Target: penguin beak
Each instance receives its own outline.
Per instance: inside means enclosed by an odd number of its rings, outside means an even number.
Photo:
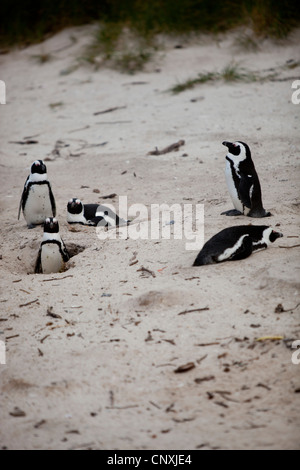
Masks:
[[[228,149],[233,146],[233,143],[227,141],[223,141],[222,144],[223,145],[229,148]]]
[[[275,241],[277,238],[280,238],[284,236],[283,234],[274,230],[273,229],[272,234]]]

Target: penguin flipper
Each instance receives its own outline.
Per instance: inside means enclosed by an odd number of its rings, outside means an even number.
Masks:
[[[62,257],[64,262],[66,262],[70,260],[70,255],[63,241],[62,242],[61,250],[61,255]]]
[[[36,274],[40,274],[42,273],[41,256],[41,250],[42,252],[41,248],[40,248],[36,262],[35,267],[35,272]]]
[[[248,257],[252,254],[253,250],[252,238],[250,236],[246,236],[243,240],[242,244],[238,249],[229,259],[230,260],[239,260],[244,259]]]
[[[52,209],[53,217],[57,216],[56,215],[56,204],[54,196],[52,190],[51,185],[52,184],[48,183],[49,189],[49,195]]]
[[[29,179],[29,175],[26,180],[22,194],[20,201],[18,215],[18,220],[20,219],[21,209],[24,209],[25,202],[27,198],[28,192],[28,188],[27,183]]]
[[[19,206],[18,215],[18,219],[19,221],[20,217],[22,206],[23,196],[24,192],[23,191]]]

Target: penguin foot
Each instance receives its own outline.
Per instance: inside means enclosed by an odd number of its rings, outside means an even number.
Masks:
[[[221,213],[221,215],[232,216],[244,215],[241,212],[235,209],[231,209],[233,210],[229,210]]]
[[[249,217],[256,218],[261,218],[273,216],[272,215],[270,212],[266,212],[265,210],[261,211],[250,211],[248,214]]]

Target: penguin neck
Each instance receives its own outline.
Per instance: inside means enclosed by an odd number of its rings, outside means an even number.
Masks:
[[[237,166],[241,163],[246,161],[247,157],[241,159],[239,155],[237,156],[234,155],[230,153],[229,152],[226,156],[226,159],[231,162],[236,166]]]
[[[67,215],[67,219],[69,223],[76,222],[85,222],[84,211],[84,209],[82,209],[82,211],[78,214],[72,214],[72,213],[68,211]]]
[[[44,232],[43,239],[42,241],[44,242],[56,240],[56,241],[61,242],[61,238],[59,233],[54,233]]]
[[[46,181],[48,180],[47,173],[42,174],[36,173],[32,173],[34,174],[30,174],[28,182],[33,183]]]
[[[261,237],[262,238],[257,241],[253,241],[253,250],[255,250],[255,251],[263,248],[267,248],[271,243],[270,239],[270,235],[272,231],[272,228],[270,227],[264,230]]]

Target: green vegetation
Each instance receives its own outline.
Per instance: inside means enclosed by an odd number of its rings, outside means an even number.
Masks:
[[[91,64],[97,69],[103,63],[104,63],[122,72],[130,73],[134,73],[143,69],[145,65],[151,58],[154,53],[157,49],[155,37],[146,37],[138,34],[138,33],[127,28],[121,23],[112,23],[108,22],[100,25],[94,36],[92,43],[87,47],[81,59],[82,60]]]
[[[237,39],[237,46],[253,51],[258,49],[259,37],[268,37],[283,38],[295,27],[300,24],[300,9],[296,0],[155,0],[148,1],[142,0],[79,0],[13,0],[1,0],[0,19],[0,46],[25,45],[38,42],[66,27],[92,23],[100,24],[90,46],[86,50],[76,65],[62,72],[64,74],[70,73],[83,62],[91,64],[97,69],[103,63],[124,72],[131,73],[141,70],[157,50],[157,38],[160,33],[171,35],[205,32],[216,33],[244,25],[254,31],[255,39],[249,34]],[[248,80],[243,71],[232,65],[220,73],[201,73],[197,78],[177,87],[189,88],[204,82],[223,79],[227,81]],[[50,54],[42,53],[34,57],[41,64],[53,59]]]
[[[176,84],[172,87],[170,91],[175,94],[177,94],[189,89],[191,89],[198,85],[203,84],[207,82],[213,82],[223,80],[226,82],[241,81],[249,82],[258,80],[258,76],[253,73],[246,70],[233,63],[229,63],[221,72],[211,72],[201,73],[194,79],[190,79],[185,82]]]
[[[280,66],[275,69],[267,69],[260,73],[251,71],[241,67],[237,64],[233,63],[228,64],[221,72],[203,72],[198,74],[196,78],[186,80],[186,82],[178,83],[168,90],[174,94],[178,94],[187,90],[192,89],[197,86],[209,82],[214,82],[223,80],[225,82],[243,82],[247,83],[252,82],[263,82],[271,80],[285,80],[285,78],[280,78],[280,72],[287,70],[296,68],[300,66],[300,61],[295,61],[291,60]]]
[[[39,41],[67,26],[79,25],[97,21],[107,24],[106,30],[102,34],[113,38],[114,34],[118,35],[120,27],[134,31],[145,38],[161,32],[168,33],[188,33],[193,31],[210,32],[218,32],[242,25],[250,26],[256,34],[265,36],[280,37],[285,37],[291,29],[300,23],[300,11],[297,0],[156,0],[152,0],[148,2],[144,0],[88,0],[84,2],[80,0],[28,0],[1,0],[0,31],[0,41],[1,45],[26,44]]]

